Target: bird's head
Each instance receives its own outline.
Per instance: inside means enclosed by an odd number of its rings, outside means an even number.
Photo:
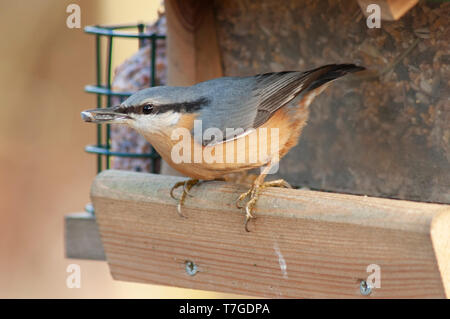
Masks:
[[[161,86],[144,89],[135,93],[119,105],[107,108],[100,108],[88,110],[81,112],[82,119],[86,122],[99,123],[126,124],[142,133],[158,133],[177,124],[183,114],[196,112],[208,102],[207,98],[197,97],[184,87],[177,87]]]

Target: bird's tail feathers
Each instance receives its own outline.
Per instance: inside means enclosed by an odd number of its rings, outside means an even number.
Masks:
[[[309,84],[306,90],[309,91],[313,90],[325,84],[341,77],[347,74],[365,70],[366,68],[352,64],[329,64],[331,65],[326,65],[306,72],[306,76],[310,78]]]

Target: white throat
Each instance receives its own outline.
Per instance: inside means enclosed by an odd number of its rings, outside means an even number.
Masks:
[[[130,123],[132,127],[141,132],[158,134],[156,133],[162,133],[171,127],[177,124],[181,118],[181,114],[176,112],[172,111],[160,114],[144,115],[139,115],[135,120]]]

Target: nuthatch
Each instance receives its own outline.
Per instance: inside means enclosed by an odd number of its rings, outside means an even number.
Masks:
[[[212,180],[222,178],[229,174],[264,166],[249,190],[240,196],[237,201],[237,206],[244,209],[246,215],[245,230],[250,219],[254,217],[254,208],[260,191],[269,186],[291,187],[283,180],[264,182],[266,176],[274,165],[296,144],[308,117],[308,107],[312,100],[326,88],[330,82],[346,74],[363,70],[365,68],[349,64],[334,64],[303,72],[294,71],[269,73],[246,77],[223,77],[199,83],[189,87],[173,87],[169,86],[153,87],[138,91],[118,106],[82,111],[81,116],[85,122],[126,124],[135,129],[148,140],[166,162],[179,172],[192,178],[185,182],[177,183],[171,190],[171,197],[175,188],[183,185],[183,191],[178,204],[179,213],[189,191],[200,180]],[[182,154],[173,150],[179,147],[180,132],[188,132],[189,141],[182,150]],[[215,161],[196,158],[196,151],[213,156]],[[268,136],[267,130],[276,130],[277,134]],[[201,123],[200,134],[196,134],[197,123]],[[261,149],[265,149],[264,156],[254,156],[261,153]],[[208,134],[214,127],[216,133]],[[181,162],[174,154],[183,158]],[[244,205],[239,204],[248,199]]]

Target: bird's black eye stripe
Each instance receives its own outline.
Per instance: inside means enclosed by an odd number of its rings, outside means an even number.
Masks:
[[[156,113],[156,107],[154,104],[148,103],[147,104],[135,106],[122,106],[117,108],[116,111],[120,113],[127,114],[151,114]]]
[[[176,103],[160,104],[156,105],[151,103],[142,104],[133,106],[122,105],[115,108],[115,111],[124,114],[146,114],[144,115],[152,114],[156,114],[168,112],[172,111],[184,113],[189,112],[194,112],[199,110],[210,103],[210,100],[204,97],[202,97],[196,100]]]

